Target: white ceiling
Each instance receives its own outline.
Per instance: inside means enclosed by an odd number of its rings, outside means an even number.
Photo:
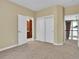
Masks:
[[[78,5],[79,4],[79,0],[9,0],[20,5],[28,8],[34,10],[32,11],[37,11],[42,9],[45,8],[46,8],[53,5],[61,5],[65,7],[73,6],[74,5]]]

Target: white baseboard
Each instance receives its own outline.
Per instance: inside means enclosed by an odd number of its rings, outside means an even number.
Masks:
[[[16,47],[26,44],[26,43],[22,44],[17,44],[7,47],[0,49],[0,52],[3,51]]]
[[[17,44],[7,47],[0,49],[0,53],[2,51],[8,50],[6,49],[9,49],[20,46],[26,44],[28,42],[23,43],[25,44]],[[30,40],[33,41],[34,41],[34,39]]]
[[[16,44],[15,45],[4,48],[0,49],[0,53],[2,51],[8,50],[6,49],[10,49],[21,45]],[[58,43],[60,44],[56,43],[52,43],[55,45],[63,45],[63,43]],[[25,43],[24,42],[24,44],[25,44]],[[22,45],[23,45],[23,44],[22,43]],[[79,44],[78,45],[79,47]]]
[[[14,46],[10,46],[5,48],[0,49],[0,53],[2,51],[6,51],[5,50],[13,48],[19,46],[17,45],[12,45]]]
[[[38,40],[40,39],[36,39],[34,40]]]
[[[27,41],[34,41],[34,39],[30,38],[31,39],[27,39]]]
[[[55,43],[55,42],[52,44],[57,45],[63,45],[63,43]]]

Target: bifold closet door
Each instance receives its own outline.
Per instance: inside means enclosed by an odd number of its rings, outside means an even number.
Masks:
[[[36,21],[36,38],[38,41],[42,41],[46,42],[53,43],[54,37],[54,20],[53,16],[44,16],[42,17],[38,17]]]
[[[45,26],[44,22],[45,22],[43,17],[38,17],[36,21],[36,40],[41,41],[45,41]]]
[[[53,43],[54,37],[54,17],[52,16],[49,16],[45,17],[45,41],[51,43]]]

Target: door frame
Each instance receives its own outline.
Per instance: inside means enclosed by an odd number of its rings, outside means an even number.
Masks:
[[[31,40],[34,41],[34,33],[35,35],[34,28],[34,18],[30,16],[27,16],[27,19],[25,20],[32,19],[32,36]]]
[[[65,15],[64,18],[64,44],[66,40],[66,36],[65,27],[66,29],[65,21],[65,17],[71,15],[70,16],[74,15],[78,15],[78,33],[79,35],[79,14],[69,14],[69,15]],[[79,37],[78,35],[77,46],[79,47]]]

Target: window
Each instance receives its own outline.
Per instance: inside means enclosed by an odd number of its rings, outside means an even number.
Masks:
[[[69,33],[69,35],[68,39],[70,39],[77,40],[78,38],[78,22],[79,18],[78,20],[78,15],[67,15],[69,16],[65,16],[65,21],[71,21]],[[67,26],[67,25],[66,24],[66,26]]]
[[[76,20],[72,20],[71,22],[71,26],[70,30],[69,39],[77,40],[78,38],[78,21]]]

